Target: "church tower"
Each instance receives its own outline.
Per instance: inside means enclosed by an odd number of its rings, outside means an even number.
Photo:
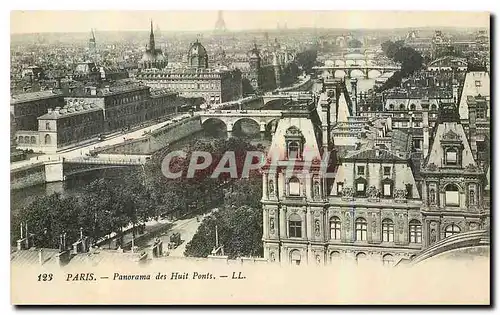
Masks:
[[[255,91],[256,90],[260,88],[262,83],[261,82],[260,74],[261,68],[261,61],[260,52],[258,48],[256,43],[254,43],[254,47],[249,53],[249,60],[250,68],[249,79],[251,84]]]

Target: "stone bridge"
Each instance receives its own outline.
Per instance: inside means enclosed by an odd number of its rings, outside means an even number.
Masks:
[[[200,118],[202,125],[206,122],[210,120],[215,120],[223,122],[229,134],[234,130],[234,126],[239,122],[243,120],[249,120],[255,122],[259,127],[260,132],[264,132],[271,129],[271,123],[276,120],[280,118],[282,114],[280,110],[219,110],[217,111],[208,111],[199,113]],[[289,97],[286,99],[290,99]]]
[[[360,74],[362,74],[365,79],[383,76],[383,75],[387,74],[391,74],[401,69],[399,66],[389,66],[367,65],[353,64],[351,65],[328,65],[316,67],[313,67],[321,76],[329,78],[343,77],[347,77],[349,78],[353,77],[354,71],[356,71]]]
[[[280,108],[287,102],[292,100],[296,102],[299,98],[302,99],[312,99],[312,93],[303,91],[292,91],[288,92],[283,92],[274,94],[272,93],[267,93],[262,96],[263,102],[263,106],[269,108]]]

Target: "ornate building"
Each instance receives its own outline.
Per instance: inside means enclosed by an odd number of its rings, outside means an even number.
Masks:
[[[432,136],[432,141],[429,153],[425,160],[421,174],[423,178],[422,193],[422,207],[424,246],[428,246],[442,239],[457,233],[473,230],[489,229],[489,206],[483,204],[484,191],[486,184],[486,170],[478,165],[474,156],[473,149],[475,145],[473,139],[470,143],[463,127],[460,123],[458,112],[456,106],[452,105],[441,109],[439,122]]]
[[[168,64],[168,60],[166,56],[165,56],[160,48],[156,48],[154,35],[153,28],[153,22],[151,21],[150,37],[149,42],[149,46],[147,46],[142,58],[139,62],[139,69],[161,69],[165,68]]]
[[[348,96],[342,97],[341,81],[326,86],[317,103],[302,102],[284,111],[277,125],[268,154],[267,164],[263,170],[263,231],[264,259],[294,264],[314,264],[337,263],[341,258],[358,262],[372,260],[391,266],[403,260],[408,260],[436,242],[457,233],[489,228],[489,207],[482,202],[486,185],[486,169],[476,163],[474,151],[474,137],[468,137],[459,119],[457,106],[453,103],[443,104],[434,128],[429,128],[429,100],[421,101],[423,116],[423,153],[422,166],[415,164],[412,158],[412,134],[397,130],[371,119],[346,119],[352,129],[360,124],[358,142],[346,147],[336,143],[339,107],[345,112],[350,112],[348,104],[340,104],[341,99],[350,100]],[[472,116],[476,113],[473,105]]]
[[[201,97],[209,104],[215,104],[239,99],[242,95],[242,78],[241,73],[238,69],[230,70],[209,68],[208,61],[208,56],[205,48],[198,40],[190,45],[187,55],[187,64],[182,67],[177,68],[151,69],[141,70],[135,77],[150,87],[169,89],[178,92],[181,96],[191,98]]]

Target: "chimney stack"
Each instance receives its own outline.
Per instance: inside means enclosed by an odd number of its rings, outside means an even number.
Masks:
[[[477,103],[476,99],[472,96],[467,96],[467,102],[469,114],[469,141],[471,149],[474,159],[477,159],[477,151],[476,130],[476,125],[477,107]]]
[[[426,158],[429,152],[429,111],[428,113],[429,107],[429,100],[428,98],[424,98],[421,102],[422,111],[423,127],[423,149],[422,147],[423,159],[425,159]]]

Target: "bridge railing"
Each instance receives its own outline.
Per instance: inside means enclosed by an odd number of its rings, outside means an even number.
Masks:
[[[112,157],[108,156],[106,157],[77,157],[69,159],[65,159],[65,163],[89,164],[101,164],[122,165],[139,165],[144,164],[147,160],[148,156],[132,157]]]

